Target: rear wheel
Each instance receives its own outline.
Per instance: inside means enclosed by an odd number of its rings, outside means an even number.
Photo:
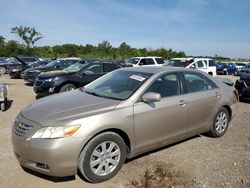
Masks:
[[[67,84],[63,86],[62,86],[59,92],[71,91],[76,89],[76,86],[72,84]]]
[[[8,70],[4,67],[0,67],[0,72],[1,74],[5,74],[7,71]]]
[[[127,152],[126,151],[126,146],[122,138],[118,134],[111,132],[106,132],[98,135],[91,140],[89,142],[84,148],[81,153],[79,157],[78,164],[78,169],[81,175],[87,180],[93,183],[97,183],[105,181],[115,176],[121,168],[125,160]]]
[[[0,107],[1,105],[1,111],[5,111],[6,109],[6,103],[5,102],[1,102],[1,103]]]
[[[229,114],[226,108],[222,107],[221,107],[215,116],[213,124],[211,127],[210,132],[209,130],[209,135],[211,135],[213,137],[220,137],[224,135],[227,130],[229,123]]]

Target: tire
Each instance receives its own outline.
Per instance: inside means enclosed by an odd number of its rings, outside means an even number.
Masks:
[[[209,132],[208,132],[210,136],[215,137],[215,138],[223,136],[227,130],[229,125],[229,114],[227,109],[223,107],[222,106],[216,114],[214,118],[214,119],[213,123]]]
[[[7,71],[8,70],[4,67],[0,67],[0,70],[1,74],[5,74]]]
[[[1,102],[1,111],[5,111],[6,109],[6,103],[5,102]]]
[[[94,183],[99,183],[110,179],[116,175],[121,168],[125,160],[127,155],[126,146],[122,138],[117,134],[113,132],[105,132],[96,136],[88,142],[86,146],[85,146],[80,154],[78,161],[78,170],[80,174],[88,181]],[[93,166],[90,165],[92,160]],[[110,147],[112,147],[111,149],[110,151]],[[102,148],[105,147],[105,149]],[[104,154],[103,152],[104,149]]]
[[[66,84],[61,87],[59,92],[71,91],[72,90],[76,89],[76,86],[72,84]]]

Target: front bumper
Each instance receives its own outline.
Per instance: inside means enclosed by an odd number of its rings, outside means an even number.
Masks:
[[[40,73],[34,72],[35,73],[23,74],[21,75],[24,80],[24,81],[32,83],[34,83],[34,82],[36,78]]]
[[[34,82],[33,89],[36,94],[39,94],[44,93],[49,95],[50,94],[54,93],[55,87],[54,87],[52,82],[47,82],[39,80],[37,80]]]
[[[14,124],[12,131],[12,139],[13,149],[16,157],[21,166],[25,167],[34,171],[51,176],[59,177],[63,177],[77,174],[77,168],[78,158],[82,148],[82,138],[71,137],[55,139],[29,139],[32,134],[29,136],[19,136],[15,133],[14,129],[16,128]]]

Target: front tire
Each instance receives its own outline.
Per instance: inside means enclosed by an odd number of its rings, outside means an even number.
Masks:
[[[61,87],[59,92],[71,91],[76,89],[76,86],[72,84],[65,84],[65,85]]]
[[[223,107],[221,107],[215,116],[213,123],[209,132],[209,135],[216,138],[219,137],[223,136],[227,130],[227,129],[229,125],[229,114],[227,109]]]
[[[110,179],[116,175],[121,168],[124,162],[127,155],[126,146],[122,138],[117,134],[113,132],[104,132],[92,138],[84,148],[80,154],[78,161],[78,169],[80,173],[84,178],[90,182],[95,183],[99,183]]]

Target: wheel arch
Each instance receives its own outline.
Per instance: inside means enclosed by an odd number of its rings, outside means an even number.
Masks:
[[[79,158],[80,154],[85,147],[90,141],[91,140],[98,135],[102,133],[108,132],[112,132],[118,134],[123,140],[126,146],[126,150],[128,153],[129,156],[131,149],[131,142],[129,137],[123,130],[115,128],[108,128],[96,133],[86,141],[86,142],[83,146],[78,156]]]
[[[60,83],[57,87],[56,85],[56,90],[55,88],[56,93],[59,93],[60,89],[65,85],[68,84],[74,84],[72,85],[76,86],[76,88],[80,87],[78,83],[73,81],[67,81]]]
[[[229,120],[231,120],[232,116],[232,110],[230,106],[228,105],[223,105],[225,106],[221,106],[224,107],[228,112],[229,116]]]

